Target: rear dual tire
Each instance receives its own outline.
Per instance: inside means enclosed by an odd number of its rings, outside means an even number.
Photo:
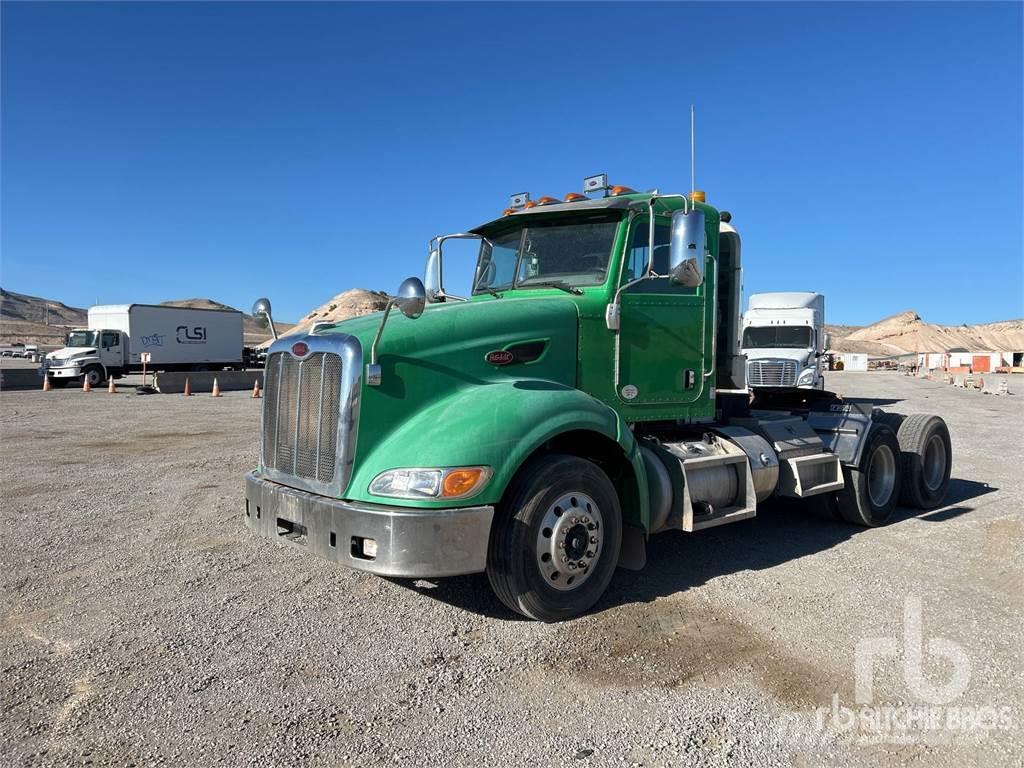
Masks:
[[[900,501],[905,506],[928,510],[933,509],[941,505],[947,493],[950,481],[952,458],[951,440],[947,425],[940,416],[928,414],[913,414],[908,416],[877,411],[872,418],[877,422],[889,426],[896,432],[900,448],[900,470],[902,477]]]
[[[838,515],[847,522],[867,527],[876,527],[888,523],[899,500],[901,477],[899,462],[900,458],[900,448],[897,436],[889,425],[874,422],[870,430],[857,467],[843,467],[845,488],[837,494],[836,500]]]

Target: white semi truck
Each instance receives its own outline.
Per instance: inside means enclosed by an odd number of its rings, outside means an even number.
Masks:
[[[750,388],[789,387],[823,389],[822,358],[830,344],[829,335],[824,332],[825,299],[822,294],[810,292],[774,292],[754,294],[749,297],[747,312],[743,316],[741,346],[747,361],[747,383]]]
[[[88,328],[72,330],[66,338],[66,347],[46,355],[41,371],[56,386],[64,386],[70,381],[88,379],[91,386],[98,386],[111,377],[115,379],[143,369],[143,353],[148,353],[147,370],[152,371],[243,369],[243,314],[236,310],[203,309],[158,305],[131,304],[127,305],[97,305],[88,309]]]

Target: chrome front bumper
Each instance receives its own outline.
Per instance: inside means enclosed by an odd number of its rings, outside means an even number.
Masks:
[[[386,576],[428,578],[480,572],[485,570],[490,527],[494,511],[490,506],[449,509],[420,509],[340,501],[268,481],[256,471],[246,474],[245,524],[265,538],[307,550],[319,556],[346,566]],[[364,540],[376,541],[376,556],[370,559],[363,554]]]

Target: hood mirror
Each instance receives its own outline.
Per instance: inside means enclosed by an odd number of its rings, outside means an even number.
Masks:
[[[268,298],[263,297],[256,300],[253,305],[251,313],[261,328],[265,328],[269,327],[275,341],[279,338],[272,317],[271,303]]]
[[[426,290],[422,281],[416,277],[409,277],[401,283],[397,294],[393,299],[394,303],[407,318],[416,319],[420,317],[424,311],[426,300]]]
[[[378,359],[378,346],[392,307],[397,307],[407,318],[416,319],[421,316],[425,308],[426,298],[424,284],[419,278],[411,277],[403,281],[399,288],[397,295],[390,298],[383,312],[381,320],[371,346],[370,361],[366,366],[365,375],[365,381],[368,386],[379,386],[382,381],[382,369]]]

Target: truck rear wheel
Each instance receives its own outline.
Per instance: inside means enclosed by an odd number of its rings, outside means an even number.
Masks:
[[[901,465],[902,483],[901,500],[905,505],[923,509],[933,509],[942,503],[949,486],[952,458],[951,442],[947,425],[940,416],[925,414],[913,414],[905,418],[899,426],[898,439],[901,451]]]
[[[488,554],[487,576],[497,596],[507,607],[532,619],[549,622],[571,618],[584,612],[594,605],[607,588],[618,560],[622,534],[621,508],[615,488],[606,474],[590,461],[564,454],[549,454],[532,459],[513,480],[492,524]]]
[[[900,446],[895,432],[886,424],[874,423],[871,428],[858,465],[854,468],[843,467],[845,486],[837,495],[837,504],[840,517],[850,523],[870,527],[880,526],[888,522],[898,502],[900,491]]]

